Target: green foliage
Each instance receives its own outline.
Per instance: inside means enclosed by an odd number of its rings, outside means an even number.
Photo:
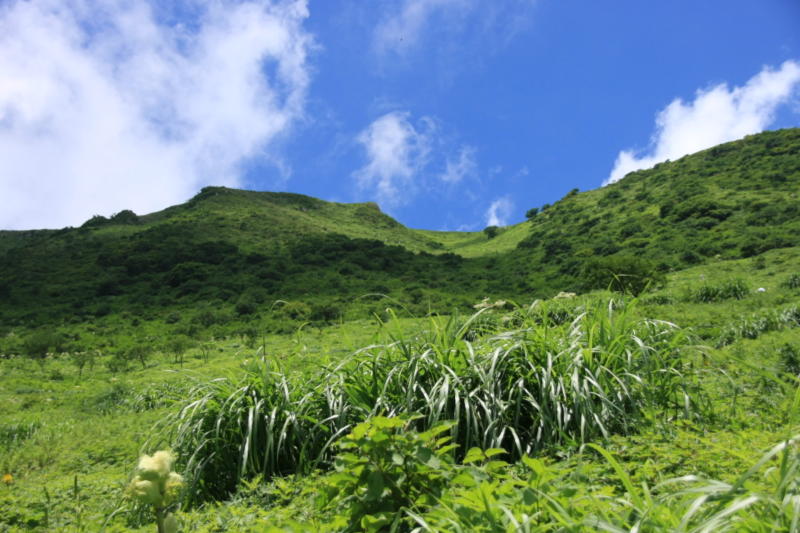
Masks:
[[[800,348],[797,346],[786,342],[779,350],[779,357],[781,369],[788,374],[795,376],[800,376]]]
[[[639,296],[646,288],[654,288],[664,283],[665,277],[652,262],[645,259],[628,256],[611,256],[611,257],[592,259],[585,263],[582,273],[583,284],[586,289],[607,289]]]
[[[451,424],[442,423],[421,434],[411,430],[414,417],[389,418],[378,416],[355,426],[349,435],[342,438],[337,447],[340,451],[335,460],[335,473],[323,478],[322,503],[324,507],[333,507],[348,520],[346,530],[357,531],[380,531],[402,529],[403,511],[410,512],[435,505],[452,477],[452,445],[448,445],[449,438],[441,435],[450,429]]]
[[[487,226],[483,231],[486,236],[488,239],[492,239],[496,237],[499,233],[500,229],[498,226]]]
[[[57,332],[51,329],[42,329],[32,333],[25,338],[22,343],[22,347],[25,354],[29,357],[35,359],[42,359],[46,356],[48,352],[54,352],[60,350],[64,341],[62,336]]]
[[[17,423],[0,425],[0,449],[7,450],[18,446],[24,441],[32,437],[41,427],[42,423],[36,420],[31,422]]]
[[[585,250],[592,256],[631,255],[674,269],[705,263],[718,257],[727,259],[755,256],[769,250],[800,245],[800,218],[794,193],[800,186],[800,175],[797,155],[800,151],[800,129],[792,129],[764,133],[724,145],[716,158],[707,151],[687,156],[677,161],[662,164],[652,169],[629,174],[619,182],[600,189],[565,197],[553,207],[530,219],[530,235],[520,243],[516,258],[508,259],[521,266],[525,263],[537,265],[539,272],[562,279],[560,289],[566,289],[579,273],[569,261],[557,261],[559,255]],[[774,181],[774,175],[781,175],[784,180]],[[546,246],[558,240],[557,248]]]
[[[731,279],[718,284],[713,284],[705,283],[691,294],[691,300],[702,303],[716,302],[731,299],[741,300],[749,295],[751,291],[746,281],[742,279]]]
[[[727,326],[720,335],[717,341],[717,346],[722,347],[733,343],[740,339],[756,339],[765,332],[776,331],[786,328],[795,328],[800,327],[800,309],[796,306],[790,306],[782,309],[774,309],[738,319]]]
[[[375,416],[422,415],[415,423],[423,431],[452,420],[451,436],[461,451],[474,447],[508,449],[513,458],[557,446],[575,446],[606,435],[636,432],[645,419],[697,415],[700,409],[692,375],[683,358],[687,338],[672,324],[634,319],[629,308],[613,302],[583,310],[570,322],[540,302],[508,319],[519,329],[505,331],[499,319],[493,331],[483,317],[497,306],[486,307],[466,320],[433,321],[428,336],[372,346],[357,352],[336,367],[299,381],[280,371],[269,358],[260,358],[247,365],[244,377],[197,383],[183,408],[165,423],[173,429],[172,444],[181,457],[189,457],[190,499],[219,498],[234,491],[241,479],[304,472],[331,462],[331,444],[353,425]],[[551,315],[564,320],[560,325],[550,319]]]
[[[790,275],[788,279],[783,283],[783,286],[789,289],[796,289],[800,288],[800,273],[795,273]]]

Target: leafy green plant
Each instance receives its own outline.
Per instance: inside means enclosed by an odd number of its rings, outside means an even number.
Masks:
[[[382,531],[386,529],[397,530],[405,516],[402,511],[417,510],[435,505],[453,474],[453,445],[448,443],[449,437],[444,435],[453,423],[443,423],[421,433],[409,430],[415,417],[407,416],[388,418],[378,416],[358,425],[337,444],[340,451],[335,460],[335,473],[323,478],[323,507],[334,507],[347,518],[346,531]]]
[[[42,426],[41,422],[37,421],[0,425],[0,449],[8,450],[18,445],[24,441],[32,437]]]
[[[795,345],[786,342],[779,350],[779,357],[781,369],[785,372],[796,377],[800,376],[800,349]]]

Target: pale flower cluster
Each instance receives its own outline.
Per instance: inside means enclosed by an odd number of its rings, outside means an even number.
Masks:
[[[168,451],[157,451],[151,456],[145,455],[140,458],[135,475],[128,489],[130,496],[140,502],[154,507],[157,515],[161,516],[162,511],[177,500],[183,484],[183,479],[181,475],[171,470],[175,459],[173,454]],[[174,531],[177,525],[173,515],[168,514],[164,520],[165,531]]]
[[[473,304],[473,308],[478,310],[490,308],[496,308],[501,309],[505,307],[507,302],[503,300],[499,300],[495,302],[491,302],[489,298],[487,297],[480,302],[474,305]]]

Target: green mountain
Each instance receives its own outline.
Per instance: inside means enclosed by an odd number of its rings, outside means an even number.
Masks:
[[[0,232],[0,317],[7,325],[29,325],[99,317],[123,311],[148,318],[163,317],[182,309],[200,313],[213,312],[244,320],[266,312],[276,300],[292,301],[287,311],[293,319],[321,321],[339,319],[352,307],[371,313],[382,307],[366,294],[387,294],[416,313],[465,308],[484,296],[527,299],[565,291],[607,286],[619,276],[657,282],[660,273],[706,262],[711,259],[747,257],[775,248],[800,245],[800,128],[755,135],[629,175],[616,184],[588,192],[573,191],[553,205],[530,210],[530,220],[501,230],[493,239],[482,232],[438,232],[410,229],[381,212],[376,204],[338,204],[296,194],[259,192],[207,187],[188,202],[143,217],[126,210],[108,219],[97,215],[76,229]]]
[[[757,134],[684,157],[677,161],[660,163],[652,169],[631,173],[619,182],[603,188],[583,193],[571,192],[553,206],[546,206],[531,218],[531,232],[519,245],[525,260],[543,265],[544,271],[575,275],[592,258],[626,255],[633,255],[653,261],[663,270],[677,270],[715,258],[729,259],[753,256],[770,249],[800,245],[800,128]]]

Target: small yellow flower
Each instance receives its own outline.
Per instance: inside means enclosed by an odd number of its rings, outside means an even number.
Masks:
[[[11,485],[14,481],[14,480],[13,476],[9,473],[5,473],[1,478],[3,483],[7,485]]]

